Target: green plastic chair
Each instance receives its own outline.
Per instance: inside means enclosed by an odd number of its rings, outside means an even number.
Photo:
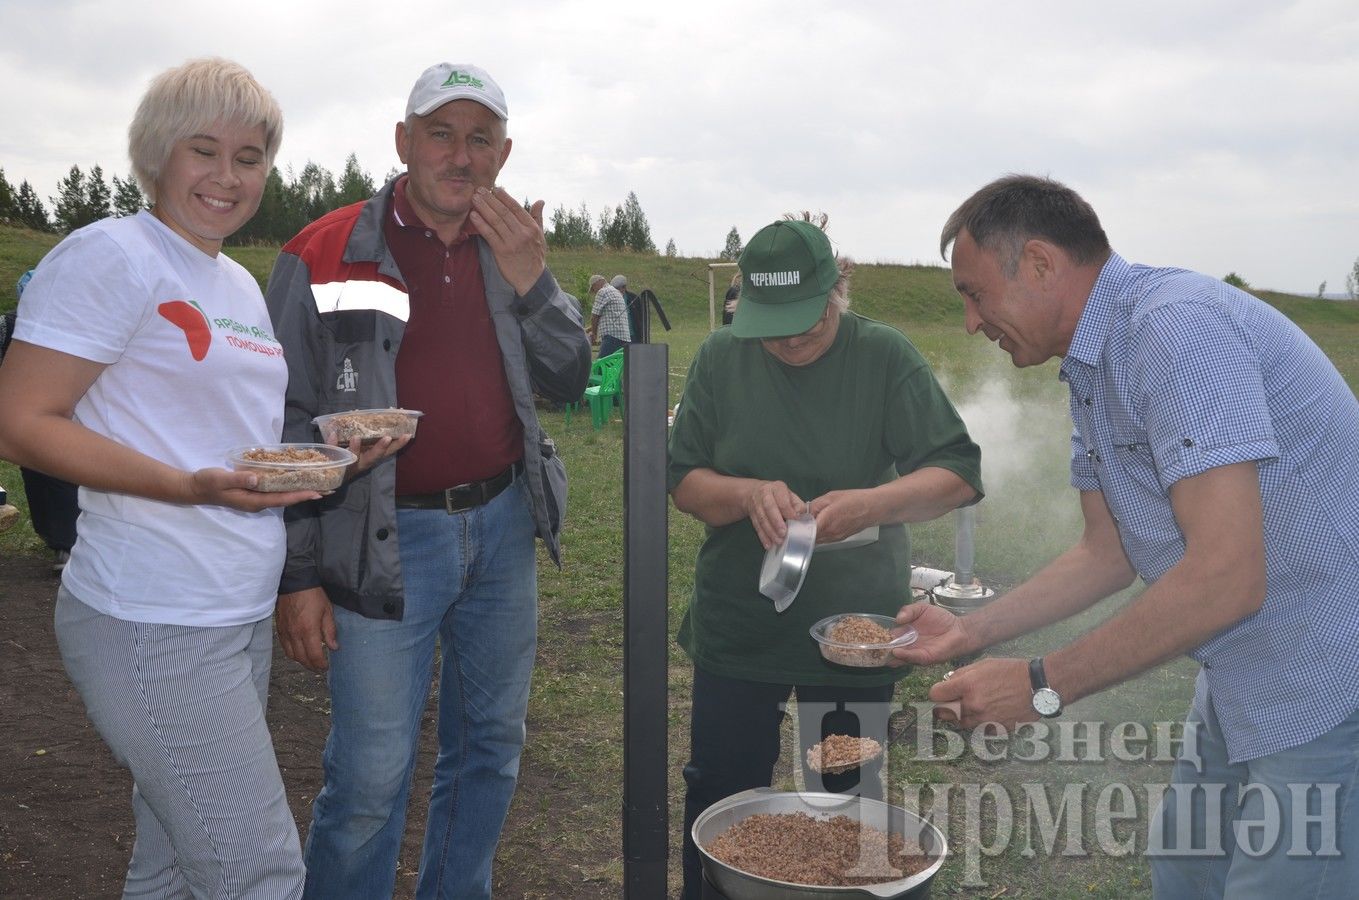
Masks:
[[[600,430],[607,422],[615,402],[621,403],[621,390],[624,352],[620,350],[608,356],[597,360],[592,369],[592,374],[597,367],[599,374],[599,383],[588,385],[584,395],[590,406],[593,429]]]
[[[586,386],[597,386],[601,384],[604,370],[608,367],[605,363],[606,359],[618,358],[618,365],[621,365],[623,351],[620,349],[607,357],[596,360],[592,363]],[[565,417],[564,424],[569,426],[573,414],[579,406],[579,402],[573,402],[565,405],[564,409]],[[586,398],[582,396],[582,403]]]

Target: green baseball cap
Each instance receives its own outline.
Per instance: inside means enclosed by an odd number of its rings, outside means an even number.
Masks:
[[[803,220],[783,220],[764,227],[749,241],[740,256],[741,286],[740,298],[731,326],[733,335],[742,338],[778,338],[800,334],[813,327],[826,309],[830,293],[839,276],[839,270],[828,238],[818,226]]]

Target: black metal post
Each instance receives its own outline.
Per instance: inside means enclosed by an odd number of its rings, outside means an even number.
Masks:
[[[666,896],[668,844],[667,743],[668,702],[667,495],[665,482],[667,458],[668,346],[664,344],[631,344],[626,346],[623,385],[624,408],[624,780],[623,813],[624,898],[655,900]]]

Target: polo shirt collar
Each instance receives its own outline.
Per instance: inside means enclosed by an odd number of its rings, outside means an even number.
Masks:
[[[1113,322],[1117,301],[1132,273],[1132,268],[1120,255],[1111,252],[1098,277],[1085,304],[1061,367],[1065,370],[1068,362],[1077,362],[1092,367],[1098,367]]]

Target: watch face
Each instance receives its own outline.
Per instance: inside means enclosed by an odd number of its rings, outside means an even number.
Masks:
[[[1059,695],[1052,688],[1041,688],[1033,693],[1033,708],[1042,716],[1049,717],[1057,715],[1061,709],[1061,701]]]

